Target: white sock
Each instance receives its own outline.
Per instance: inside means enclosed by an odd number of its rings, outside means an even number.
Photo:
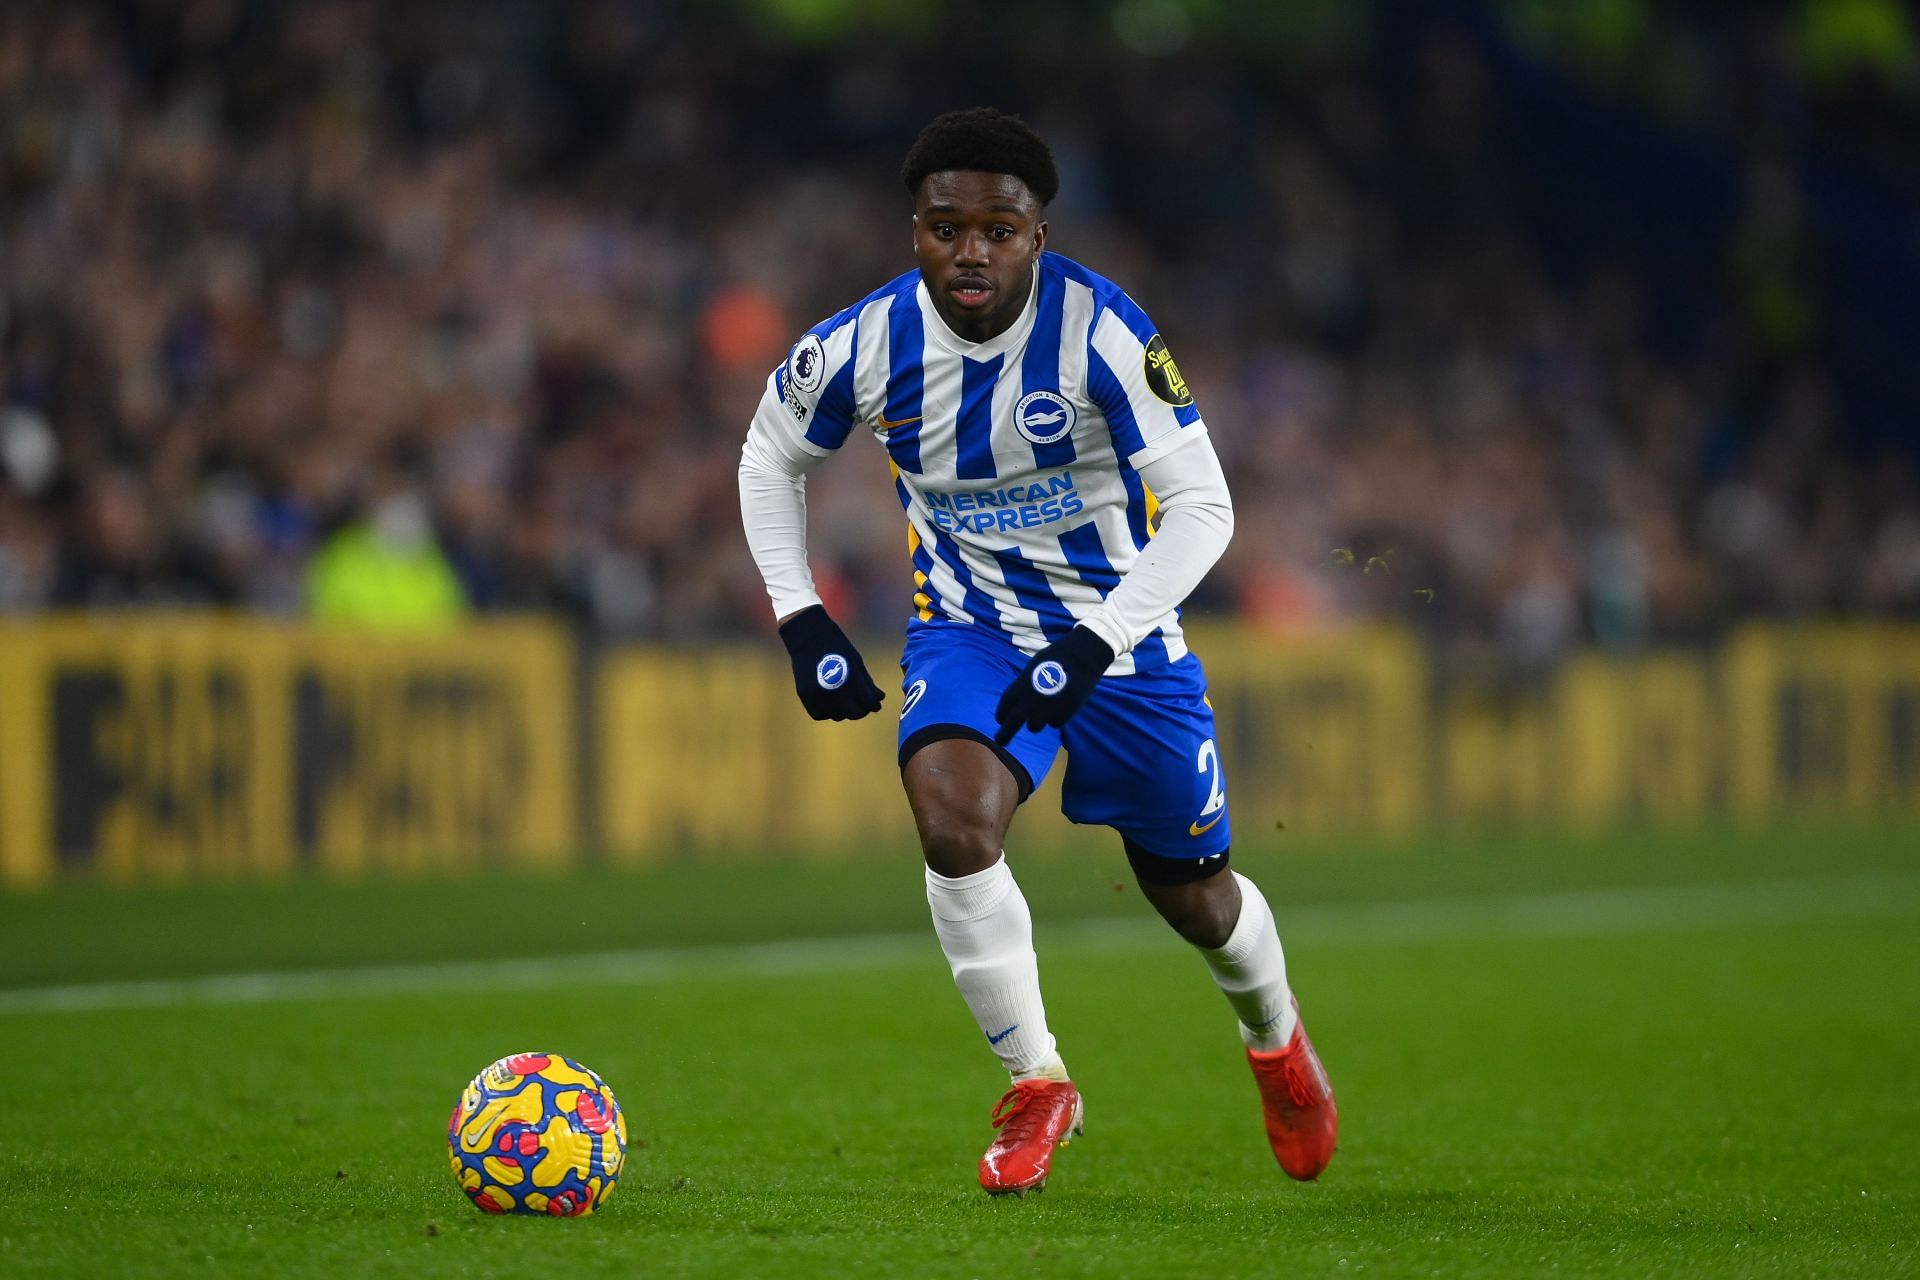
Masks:
[[[935,929],[959,990],[994,1051],[1015,1079],[1038,1077],[1066,1078],[1047,1024],[1040,991],[1030,911],[1003,856],[991,868],[953,879],[926,869],[927,895]]]
[[[1284,1048],[1290,1040],[1297,1023],[1287,979],[1284,954],[1270,907],[1256,885],[1238,872],[1232,873],[1243,898],[1239,918],[1226,943],[1218,949],[1199,948],[1217,983],[1240,1020],[1243,1041],[1251,1048],[1264,1051]]]

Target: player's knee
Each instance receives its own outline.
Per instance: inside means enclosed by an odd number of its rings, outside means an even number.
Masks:
[[[1223,894],[1203,892],[1196,886],[1143,886],[1143,891],[1169,925],[1189,944],[1206,949],[1216,949],[1225,945],[1231,936],[1238,919],[1238,901],[1228,902]]]
[[[1216,891],[1196,894],[1196,900],[1177,929],[1186,940],[1197,947],[1215,949],[1225,946],[1233,934],[1239,918],[1240,906],[1238,896]]]
[[[1127,841],[1127,854],[1143,894],[1170,926],[1191,945],[1211,949],[1225,945],[1238,922],[1241,907],[1240,896],[1225,853],[1201,859],[1161,857]]]
[[[962,775],[938,774],[910,786],[910,795],[926,864],[938,874],[955,878],[988,868],[1000,857],[1009,817],[1005,796],[994,786],[976,785]]]
[[[952,740],[935,742],[912,755],[902,773],[927,866],[940,875],[958,877],[988,868],[1000,857],[1006,832],[1020,797],[1016,782],[989,749],[971,741]]]
[[[990,867],[1000,858],[1002,851],[1002,834],[993,823],[982,815],[961,809],[945,809],[922,815],[920,823],[920,838],[926,866],[938,874],[952,878],[972,874]]]

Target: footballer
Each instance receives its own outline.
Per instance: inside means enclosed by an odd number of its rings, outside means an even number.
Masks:
[[[1045,247],[1058,173],[1047,145],[1018,117],[985,108],[942,114],[922,131],[903,162],[918,266],[805,333],[771,377],[749,429],[738,474],[744,522],[805,707],[814,719],[856,719],[880,710],[884,695],[814,589],[806,554],[804,477],[862,426],[887,450],[907,523],[914,589],[903,655],[897,760],[920,840],[933,927],[969,1012],[1012,1080],[990,1117],[996,1131],[978,1167],[987,1192],[1022,1194],[1045,1186],[1056,1149],[1082,1130],[1083,1104],[1047,1024],[1027,904],[1003,853],[1012,816],[1065,751],[1062,809],[1070,820],[1114,829],[1145,898],[1202,957],[1238,1019],[1275,1157],[1294,1179],[1317,1178],[1335,1151],[1336,1102],[1292,995],[1273,914],[1256,884],[1229,866],[1230,824],[1226,783],[1202,666],[1184,641],[1177,608],[1221,555],[1233,532],[1232,500],[1193,395],[1152,321],[1120,287]]]

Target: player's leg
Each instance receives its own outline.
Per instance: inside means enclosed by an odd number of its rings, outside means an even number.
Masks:
[[[1261,1090],[1269,1137],[1281,1163],[1295,1178],[1315,1177],[1331,1156],[1336,1116],[1331,1092],[1299,1020],[1273,915],[1258,887],[1229,867],[1230,819],[1226,786],[1201,664],[1191,656],[1154,672],[1104,680],[1063,735],[1069,759],[1062,806],[1073,821],[1109,825],[1121,833],[1142,892],[1172,927],[1197,948],[1241,1022],[1249,1060]]]
[[[1296,1021],[1282,947],[1273,914],[1257,885],[1229,867],[1227,851],[1200,857],[1164,857],[1123,836],[1125,851],[1141,891],[1168,924],[1204,956],[1217,983],[1238,1016],[1248,1047],[1267,1050],[1285,1047]]]
[[[1044,1186],[1054,1149],[1080,1128],[1082,1107],[1048,1028],[1033,945],[1031,914],[1002,850],[1014,811],[1047,769],[1057,748],[1057,735],[1029,735],[1010,750],[993,745],[991,710],[1002,688],[1019,670],[1017,651],[1002,643],[955,631],[917,631],[908,640],[901,739],[902,777],[922,845],[927,895],[934,926],[955,982],[983,1035],[1014,1081],[993,1115],[998,1134],[980,1164],[981,1181],[988,1191],[1021,1193]]]
[[[1289,1175],[1304,1180],[1319,1176],[1333,1155],[1337,1129],[1337,1106],[1323,1067],[1299,1017],[1298,1005],[1289,987],[1284,952],[1271,909],[1256,883],[1228,867],[1226,850],[1200,858],[1159,856],[1131,837],[1123,837],[1126,853],[1144,896],[1179,934],[1197,948],[1238,1019],[1243,1043],[1262,1098],[1265,1127],[1275,1156]]]
[[[920,838],[928,902],[934,926],[956,984],[991,1048],[1015,1080],[1038,1077],[1065,1078],[1041,1000],[1030,910],[1003,852],[1006,832],[1025,791],[1018,761],[1004,761],[990,745],[962,735],[964,726],[930,725],[908,740],[901,774]]]

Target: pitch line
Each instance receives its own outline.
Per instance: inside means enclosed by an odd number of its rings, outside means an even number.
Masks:
[[[24,988],[0,992],[0,1015],[258,1004],[375,996],[422,996],[474,990],[521,991],[583,984],[631,985],[719,978],[806,976],[941,964],[930,930],[755,943],[631,950],[478,961],[236,974]],[[1276,911],[1289,946],[1369,948],[1480,938],[1594,938],[1779,922],[1897,919],[1920,915],[1920,874],[1858,876],[1303,907]],[[1128,918],[1039,925],[1035,932],[1043,951],[1118,954],[1181,945],[1157,919]]]

